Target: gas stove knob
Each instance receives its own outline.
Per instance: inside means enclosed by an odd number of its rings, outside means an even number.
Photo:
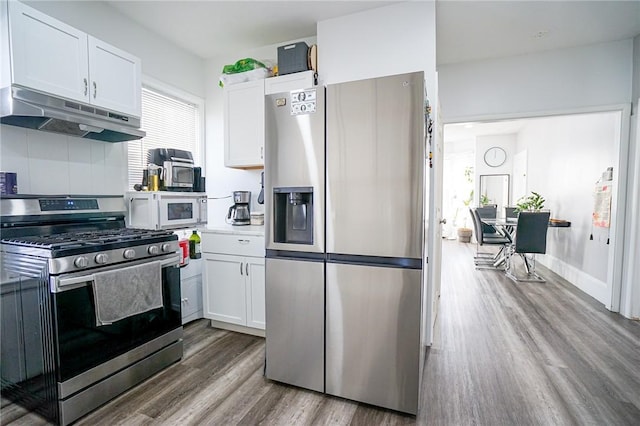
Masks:
[[[103,264],[107,263],[109,259],[107,254],[103,253],[102,253],[95,255],[95,262],[99,264]]]
[[[127,259],[131,259],[135,257],[135,250],[133,249],[126,249],[123,253],[124,258]]]
[[[167,243],[163,243],[161,247],[161,248],[163,252],[167,252],[171,251],[171,244]]]
[[[148,248],[148,254],[152,255],[156,255],[159,253],[159,249],[158,246],[153,245],[149,247]]]
[[[84,268],[88,266],[88,260],[86,256],[78,256],[74,261],[74,265],[79,268]]]

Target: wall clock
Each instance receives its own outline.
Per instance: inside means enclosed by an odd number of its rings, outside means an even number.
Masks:
[[[484,161],[488,166],[493,167],[498,167],[504,164],[507,156],[506,152],[503,148],[499,147],[491,147],[485,152],[484,157]]]

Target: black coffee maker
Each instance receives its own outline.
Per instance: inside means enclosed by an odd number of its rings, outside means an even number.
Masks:
[[[226,218],[226,222],[235,225],[250,225],[250,210],[249,205],[251,197],[251,191],[234,191],[233,194],[234,205],[230,207]]]

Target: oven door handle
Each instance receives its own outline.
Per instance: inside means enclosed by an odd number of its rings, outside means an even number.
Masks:
[[[65,277],[56,277],[53,281],[51,291],[55,293],[73,289],[78,287],[87,282],[92,282],[96,279],[94,274]],[[165,259],[160,262],[160,267],[174,266],[178,266],[180,261],[180,257],[176,255],[177,256],[172,256]],[[131,263],[127,264],[131,266]]]
[[[74,284],[78,284],[87,282],[91,281],[91,282],[95,280],[95,274],[90,274],[88,275],[84,275],[76,277],[62,278],[56,278],[56,286],[60,291],[64,287],[73,286]]]

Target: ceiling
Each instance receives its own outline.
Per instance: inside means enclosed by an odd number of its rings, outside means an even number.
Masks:
[[[640,0],[622,1],[574,1],[464,1],[438,0],[436,4],[437,28],[437,61],[439,65],[522,54],[630,38],[640,33]],[[316,22],[389,5],[398,1],[206,1],[136,1],[118,0],[105,2],[121,13],[176,45],[204,59],[228,53],[270,45],[316,35]]]
[[[316,23],[320,21],[389,5],[398,1],[216,1],[210,0],[186,1],[137,1],[117,0],[105,2],[139,24],[169,40],[178,46],[204,59],[212,58],[225,53],[241,51],[275,44],[312,36],[316,36]]]
[[[566,48],[632,38],[640,33],[640,0],[624,1],[611,0],[602,1],[550,0],[552,1],[437,1],[437,63],[441,65],[445,64],[525,54],[547,50]]]

